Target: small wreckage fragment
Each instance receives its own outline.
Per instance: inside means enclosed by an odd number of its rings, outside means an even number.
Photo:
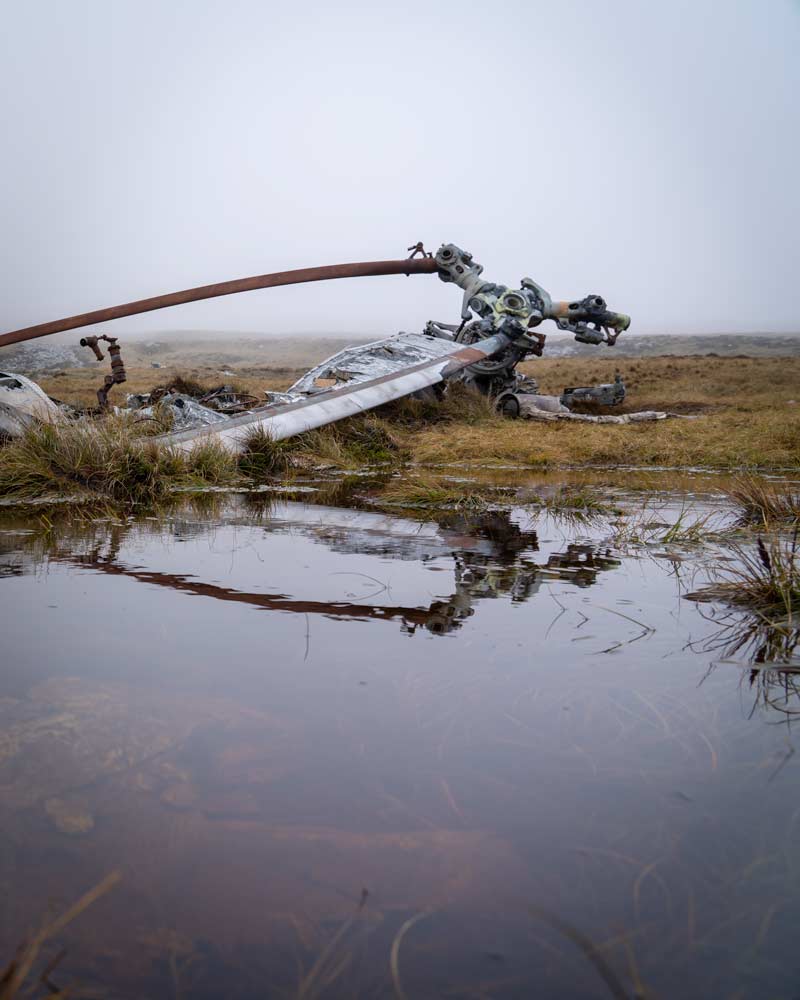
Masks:
[[[99,362],[105,358],[99,345],[99,340],[108,342],[108,351],[111,364],[111,373],[105,376],[103,386],[97,390],[97,397],[100,410],[108,409],[108,392],[116,384],[121,384],[125,382],[127,377],[121,357],[121,349],[117,342],[117,338],[104,335],[88,336],[80,340],[80,345],[91,349]]]
[[[152,417],[154,404],[170,405],[174,417],[172,431],[156,439],[186,452],[210,435],[233,452],[242,450],[251,431],[261,429],[276,441],[325,425],[409,395],[441,391],[441,384],[457,377],[493,399],[499,411],[511,417],[523,416],[625,422],[633,416],[608,418],[569,413],[574,402],[590,401],[602,405],[619,405],[626,392],[619,376],[613,385],[567,389],[562,396],[540,396],[535,379],[517,373],[516,366],[527,357],[542,355],[546,338],[534,328],[551,319],[561,331],[571,332],[579,343],[614,345],[619,334],[630,327],[630,317],[609,310],[603,298],[595,294],[573,301],[556,301],[531,278],[523,278],[518,289],[487,281],[471,254],[452,244],[443,244],[434,257],[417,242],[407,260],[338,265],[269,274],[155,297],[0,335],[0,346],[195,300],[273,286],[336,278],[394,274],[437,274],[441,280],[464,290],[460,325],[429,322],[422,333],[408,333],[343,350],[304,375],[286,393],[265,393],[265,400],[236,393],[226,385],[198,399],[181,392],[128,396],[128,407]],[[127,380],[116,338],[103,335],[80,340],[102,359],[98,341],[107,341],[112,369],[97,394],[101,412],[108,407],[108,390]],[[14,412],[5,418],[12,434],[34,416],[27,411],[17,421],[15,404],[8,404]],[[60,412],[54,402],[38,420]],[[48,398],[35,386],[40,399]]]
[[[604,406],[618,406],[624,402],[626,395],[626,388],[621,376],[617,374],[613,383],[606,383],[591,387],[566,387],[560,397],[560,402],[569,409],[577,403],[591,403]]]
[[[59,405],[49,398],[36,383],[22,375],[0,372],[0,437],[19,437],[27,427],[36,422],[56,422],[65,415]]]

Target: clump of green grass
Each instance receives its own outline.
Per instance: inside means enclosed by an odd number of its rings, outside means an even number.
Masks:
[[[291,451],[297,444],[293,441],[282,440],[278,441],[274,440],[265,428],[258,426],[248,432],[244,440],[244,449],[238,460],[240,470],[250,478],[259,479],[285,473],[291,466]]]
[[[421,398],[406,397],[384,405],[376,411],[379,416],[407,429],[419,429],[435,424],[456,422],[468,425],[473,425],[500,420],[495,410],[492,400],[460,381],[450,381],[444,388],[443,392],[433,388]]]
[[[749,475],[740,477],[724,492],[736,508],[738,524],[745,526],[752,526],[762,528],[784,524],[794,524],[800,522],[800,491],[786,484],[770,482],[761,478]]]
[[[375,500],[379,504],[398,506],[428,508],[444,508],[464,510],[484,510],[493,503],[509,496],[509,490],[496,487],[484,487],[474,483],[468,487],[425,475],[416,475],[409,477],[394,479],[385,486]]]
[[[23,435],[3,448],[0,466],[0,497],[23,502],[64,495],[130,504],[157,503],[176,488],[234,481],[238,475],[235,459],[215,444],[203,443],[187,455],[141,435],[133,421],[126,417],[107,417],[101,420],[66,424],[43,423],[29,427]]]
[[[798,550],[798,524],[791,539],[785,540],[773,536],[766,542],[759,536],[754,549],[740,545],[730,546],[737,563],[715,571],[713,583],[703,590],[690,596],[696,599],[720,599],[731,605],[754,610],[764,619],[782,618],[789,624],[795,622],[800,608],[800,554]]]
[[[216,440],[210,439],[199,442],[185,457],[186,468],[189,474],[203,482],[212,485],[223,485],[232,483],[237,477],[238,468],[237,457]]]
[[[597,496],[594,492],[582,487],[571,487],[567,486],[560,489],[551,496],[539,499],[537,503],[552,514],[569,513],[582,513],[586,515],[601,515],[611,512],[611,507]]]
[[[311,456],[325,463],[343,468],[379,464],[397,464],[403,461],[404,455],[399,442],[387,422],[371,413],[352,417],[298,436],[292,441],[295,451]]]
[[[152,416],[142,416],[139,411],[132,411],[128,418],[137,434],[143,436],[156,436],[169,433],[174,429],[175,415],[173,408],[161,401],[159,401],[152,406]]]
[[[658,510],[650,510],[646,503],[641,509],[625,512],[623,521],[618,524],[614,537],[615,544],[698,544],[715,534],[714,524],[715,512],[699,513],[695,514],[691,506],[683,506],[674,521],[664,521],[665,514]]]

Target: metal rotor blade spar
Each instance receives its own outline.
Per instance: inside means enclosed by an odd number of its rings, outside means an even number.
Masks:
[[[104,323],[124,317],[200,300],[264,288],[332,279],[400,274],[433,274],[438,270],[435,260],[429,257],[409,259],[351,263],[292,270],[261,275],[202,286],[140,300],[25,328],[0,335],[0,347],[82,327]]]

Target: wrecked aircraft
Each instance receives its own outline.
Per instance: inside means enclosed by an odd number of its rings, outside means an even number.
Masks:
[[[542,356],[546,338],[535,329],[545,320],[553,320],[559,330],[572,333],[579,343],[614,345],[619,334],[630,326],[630,317],[609,310],[599,294],[570,302],[553,300],[547,291],[530,278],[523,278],[518,289],[486,281],[472,255],[453,244],[444,244],[433,257],[417,242],[406,260],[343,265],[276,273],[183,291],[48,323],[0,336],[0,346],[195,300],[259,288],[335,278],[374,275],[431,273],[463,290],[460,325],[429,321],[422,333],[409,333],[343,350],[308,372],[284,393],[265,393],[265,400],[225,400],[225,387],[218,391],[215,400],[194,400],[174,393],[161,398],[175,413],[172,431],[159,439],[183,451],[211,435],[230,450],[241,450],[248,435],[258,427],[278,441],[415,393],[439,391],[449,379],[460,378],[494,399],[499,410],[509,416],[584,417],[570,413],[570,406],[587,398],[602,405],[617,405],[625,396],[621,379],[609,386],[566,389],[561,398],[539,396],[536,381],[515,371],[518,363],[531,356]],[[127,379],[116,338],[103,335],[80,340],[102,359],[99,341],[107,341],[112,370],[97,393],[101,411],[108,406],[108,391]],[[128,407],[146,409],[158,400],[137,396],[129,397]],[[586,418],[624,422],[624,417]]]

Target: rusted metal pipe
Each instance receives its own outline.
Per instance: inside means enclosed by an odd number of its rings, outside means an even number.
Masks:
[[[200,300],[270,287],[342,278],[404,274],[425,274],[438,272],[436,262],[431,258],[412,259],[366,262],[333,265],[271,273],[193,288],[140,300],[25,328],[0,335],[0,347],[82,327],[108,322],[116,319]]]
[[[104,335],[82,337],[80,341],[81,346],[88,347],[93,351],[97,360],[102,361],[104,356],[99,345],[100,340],[108,342],[108,351],[111,362],[111,374],[105,376],[103,386],[97,390],[97,396],[100,409],[105,410],[108,406],[108,392],[114,385],[124,383],[127,379],[123,361],[121,357],[121,347],[117,342],[117,338]]]

